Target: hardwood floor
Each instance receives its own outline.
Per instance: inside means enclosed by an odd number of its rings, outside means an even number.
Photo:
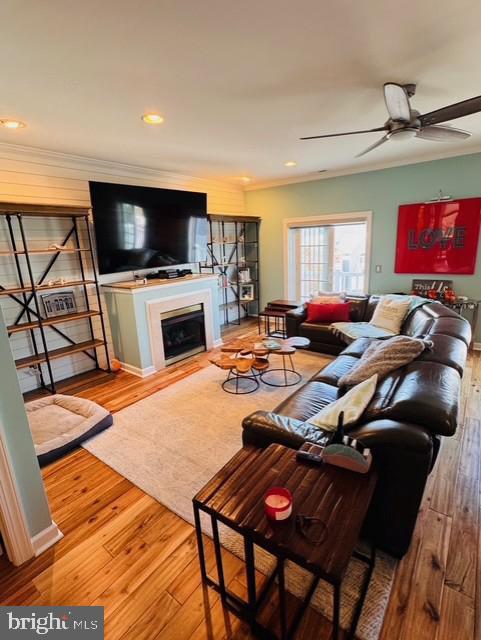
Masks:
[[[37,604],[92,604],[105,606],[106,640],[148,639],[175,640],[250,638],[248,627],[223,610],[219,597],[201,586],[193,528],[82,448],[44,469],[43,475],[54,519],[66,536],[56,546],[20,568],[13,568],[4,557],[0,557],[0,604],[30,605]],[[435,468],[429,480],[410,551],[399,564],[381,636],[381,640],[470,640],[481,637],[481,538],[480,534],[481,388],[481,353],[470,355],[463,384],[460,427],[455,437],[445,439]],[[207,365],[210,355],[197,356],[143,380],[121,371],[112,381],[78,393],[115,411],[167,386]],[[311,609],[296,637],[322,640],[330,637],[330,624]],[[242,562],[226,552],[226,578],[232,590],[245,594],[246,589]],[[254,330],[249,324],[230,332],[238,337]],[[214,563],[212,544],[206,539],[208,562],[213,570]],[[276,611],[274,601],[265,613],[274,625]]]

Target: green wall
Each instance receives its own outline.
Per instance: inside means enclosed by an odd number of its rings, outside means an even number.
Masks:
[[[6,446],[13,468],[17,485],[31,536],[35,535],[50,526],[52,522],[48,505],[29,427],[8,337],[2,313],[0,312],[0,429],[2,429]]]
[[[371,267],[369,291],[373,293],[383,293],[391,291],[409,291],[414,274],[400,275],[394,273],[395,248],[398,208],[399,204],[422,201],[436,197],[439,190],[458,198],[481,196],[481,154],[470,155],[345,176],[262,189],[246,192],[246,213],[262,217],[260,239],[261,261],[261,296],[263,302],[283,296],[283,219],[288,218],[334,213],[372,210],[373,214]],[[475,276],[448,276],[454,283],[454,288],[458,294],[481,299],[481,250],[478,250]],[[481,341],[481,322],[477,323],[476,341]],[[375,273],[374,265],[382,265],[382,273]]]

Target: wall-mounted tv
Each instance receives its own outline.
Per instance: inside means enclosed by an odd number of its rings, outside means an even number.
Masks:
[[[206,259],[208,230],[207,213],[207,197],[204,193],[97,182],[89,182],[98,260],[99,272],[103,274],[174,266],[202,261]]]

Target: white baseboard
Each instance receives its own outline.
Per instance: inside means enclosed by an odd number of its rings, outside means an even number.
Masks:
[[[139,377],[144,378],[156,373],[154,366],[150,366],[142,369],[138,367],[131,365],[127,363],[120,362],[121,369],[127,372]]]
[[[474,342],[473,345],[473,349],[476,350],[481,350],[481,342]]]
[[[31,538],[31,541],[36,557],[45,551],[59,541],[64,537],[63,533],[59,529],[55,522],[52,521],[49,527],[48,527]]]

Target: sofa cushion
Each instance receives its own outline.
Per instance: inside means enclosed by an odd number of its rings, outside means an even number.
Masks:
[[[471,329],[469,323],[464,319],[458,316],[456,317],[440,317],[434,320],[430,328],[429,333],[430,337],[437,334],[442,334],[463,340],[468,347],[471,341]]]
[[[375,394],[364,415],[366,421],[383,418],[422,425],[432,433],[444,435],[453,435],[456,429],[461,379],[456,369],[446,365],[417,360],[393,372],[379,383]]]
[[[344,352],[325,367],[313,377],[313,380],[324,382],[331,385],[338,386],[338,382],[341,377],[350,371],[359,362],[359,358],[348,355],[344,355]]]
[[[350,311],[350,320],[353,322],[358,322],[364,320],[364,317],[367,306],[368,300],[368,296],[346,296],[345,300],[351,304]]]
[[[337,345],[342,347],[345,343],[340,340],[331,330],[331,325],[326,323],[314,323],[302,322],[299,327],[298,331],[300,336],[309,338],[311,341]]]
[[[411,337],[419,337],[428,333],[433,322],[433,316],[427,311],[426,307],[417,308],[408,315],[402,327],[402,333]]]
[[[432,347],[421,354],[418,359],[422,361],[444,364],[454,368],[462,377],[464,366],[466,361],[468,348],[465,342],[449,335],[436,334],[432,334],[427,338],[432,342]]]
[[[353,357],[360,358],[369,345],[372,341],[372,338],[359,338],[350,344],[342,351],[340,355],[352,356]]]
[[[326,406],[337,400],[340,394],[338,387],[313,380],[308,382],[302,387],[276,407],[275,412],[282,415],[291,417],[302,421],[306,421]]]

